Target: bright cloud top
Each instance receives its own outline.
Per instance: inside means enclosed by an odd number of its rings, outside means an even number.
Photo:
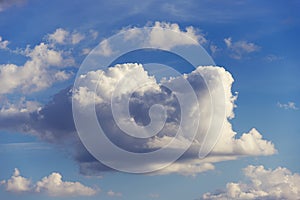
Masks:
[[[14,173],[10,179],[1,181],[1,185],[5,186],[6,191],[16,193],[27,192],[40,193],[44,193],[50,196],[91,196],[97,194],[97,189],[85,186],[78,182],[70,182],[62,180],[62,175],[58,173],[53,173],[47,177],[43,178],[34,185],[31,180],[21,176],[19,170],[15,169]]]
[[[244,174],[249,181],[250,182],[244,183],[245,182],[233,183],[234,182],[227,183],[225,191],[212,193],[207,193],[203,195],[203,199],[212,200],[224,200],[228,199],[249,200],[270,200],[268,199],[277,200],[284,199],[289,200],[300,199],[300,175],[296,173],[294,174],[286,168],[279,167],[273,170],[271,169],[265,169],[264,166],[254,166],[250,165],[243,170]]]

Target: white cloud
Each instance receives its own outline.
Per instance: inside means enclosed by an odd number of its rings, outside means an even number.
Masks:
[[[40,109],[41,109],[41,105],[38,102],[34,101],[28,101],[23,97],[16,103],[12,103],[8,101],[6,101],[1,105],[0,103],[0,117],[5,116],[11,115],[15,115],[21,113],[28,113],[36,111]]]
[[[225,191],[212,193],[205,193],[202,197],[203,199],[214,200],[236,199],[245,200],[279,200],[284,199],[289,200],[300,199],[300,175],[291,173],[288,169],[279,167],[274,170],[270,169],[265,169],[264,166],[254,166],[250,165],[243,170],[244,174],[249,181],[245,183],[244,182],[234,183],[233,182],[227,183]]]
[[[10,192],[17,193],[21,192],[44,193],[50,196],[91,196],[96,194],[97,190],[90,187],[85,186],[78,182],[70,182],[62,180],[62,176],[58,173],[53,173],[47,177],[45,177],[41,180],[34,184],[32,183],[30,179],[25,178],[21,176],[19,170],[15,169],[13,176],[9,180],[5,180],[1,181],[1,185],[4,185],[7,191]]]
[[[235,59],[240,59],[246,54],[247,54],[261,50],[259,49],[261,48],[257,45],[253,43],[245,41],[242,40],[242,41],[233,42],[231,37],[227,38],[225,38],[224,41],[231,54],[231,56]]]
[[[215,166],[213,164],[209,163],[205,163],[205,161],[201,161],[200,159],[194,159],[192,160],[191,160],[183,162],[176,162],[165,168],[156,172],[155,172],[150,175],[158,175],[175,174],[179,174],[185,176],[195,176],[199,173],[205,172],[207,171],[214,170],[215,168]]]
[[[13,174],[11,178],[9,180],[5,181],[6,180],[1,181],[1,185],[5,185],[6,189],[6,191],[19,193],[20,192],[27,192],[31,190],[31,181],[28,179],[21,176],[20,177],[20,173],[18,169],[15,169]]]
[[[288,110],[290,109],[293,110],[298,110],[298,107],[297,107],[295,102],[282,103],[278,102],[277,105],[280,109],[281,108]]]
[[[124,41],[133,40],[139,41],[141,45],[142,44],[147,47],[158,48],[169,50],[173,48],[178,46],[193,45],[204,44],[208,41],[203,33],[199,30],[191,26],[184,28],[186,29],[181,29],[178,24],[174,23],[161,22],[157,21],[153,24],[149,24],[141,29],[136,27],[125,28],[118,33],[125,33],[122,38]],[[106,39],[101,42],[97,50],[92,53],[97,54],[105,56],[111,56],[115,52],[114,48],[118,48],[109,43],[109,40]],[[113,45],[118,45],[117,43]],[[176,34],[173,33],[176,32]]]
[[[18,66],[14,64],[0,64],[0,94],[12,93],[14,91],[18,89],[25,93],[39,91],[43,89],[47,88],[57,81],[62,81],[70,78],[71,74],[67,72],[60,69],[60,68],[74,64],[74,60],[70,57],[65,57],[61,51],[57,51],[53,49],[48,45],[44,43],[39,43],[41,44],[37,45],[32,49],[27,48],[24,52],[29,59],[23,64],[25,65]]]
[[[104,39],[106,40],[104,40],[100,43],[98,48],[96,48],[98,49],[91,52],[96,55],[101,55],[107,57],[111,56],[114,52],[111,47],[109,42],[107,41],[109,40]]]
[[[49,40],[54,43],[63,44],[66,42],[67,38],[68,37],[70,33],[67,31],[61,28],[59,28],[53,33],[48,35]]]
[[[73,33],[71,37],[71,42],[72,44],[76,44],[83,40],[85,37],[83,34],[79,33]]]
[[[81,33],[75,31],[71,33],[68,31],[62,28],[58,28],[54,33],[48,35],[47,37],[50,42],[50,43],[55,44],[77,44],[84,39],[85,39],[85,35],[84,35]]]
[[[213,55],[217,52],[221,50],[216,46],[217,45],[211,44],[209,48],[210,48],[210,50]]]
[[[108,196],[115,197],[122,197],[122,193],[118,192],[115,192],[111,190],[110,189],[107,193]]]
[[[155,22],[154,26],[152,27],[150,32],[149,35],[149,44],[152,46],[156,47],[160,47],[168,49],[170,49],[176,46],[183,45],[188,45],[203,44],[207,42],[207,41],[203,34],[198,34],[196,30],[192,27],[186,27],[185,31],[181,31],[179,25],[175,23],[171,24],[172,23],[160,22]],[[179,38],[178,35],[171,34],[166,30],[170,30],[178,33],[187,36],[193,40],[185,40],[185,37],[183,37]]]
[[[153,174],[163,174],[178,173],[184,175],[192,176],[205,171],[214,169],[213,163],[228,160],[236,159],[241,156],[250,156],[271,155],[277,152],[273,143],[264,139],[260,133],[254,128],[247,133],[242,134],[240,138],[236,137],[237,133],[233,129],[229,119],[234,117],[234,103],[237,97],[231,93],[231,89],[233,81],[232,75],[223,68],[210,66],[199,67],[189,74],[184,75],[184,78],[188,80],[194,89],[197,96],[201,96],[200,107],[203,108],[201,122],[202,129],[197,132],[196,140],[192,143],[192,148],[184,155],[188,158],[181,160]],[[165,124],[161,132],[155,137],[149,139],[145,142],[140,143],[135,141],[131,141],[126,138],[122,139],[122,134],[119,130],[114,128],[117,125],[111,124],[106,127],[112,137],[117,136],[117,141],[122,141],[121,145],[126,147],[156,149],[164,146],[174,139],[177,125],[176,119],[178,113],[174,112],[178,109],[174,98],[170,96],[162,98],[165,94],[161,87],[162,82],[156,82],[155,78],[148,75],[141,64],[124,64],[109,68],[107,72],[101,70],[88,72],[87,74],[80,77],[81,87],[74,94],[74,100],[80,104],[85,111],[85,106],[89,105],[95,101],[96,105],[108,105],[111,103],[112,94],[120,94],[112,98],[122,98],[124,94],[134,91],[140,93],[140,95],[135,95],[134,102],[139,102],[130,106],[134,110],[146,109],[144,112],[148,112],[147,107],[160,96],[160,104],[165,105],[168,113],[172,116]],[[211,153],[205,159],[198,159],[198,153],[201,145],[198,141],[202,141],[209,126],[213,131],[218,125],[218,121],[214,120],[210,122],[211,109],[214,109],[218,119],[224,121],[219,138]],[[225,102],[225,117],[220,113],[216,112],[217,108],[212,108],[210,96],[203,89],[203,82],[200,81],[200,75],[206,80],[210,90],[215,96],[216,105],[221,105]],[[186,97],[185,104],[179,106],[184,106],[192,112],[195,105],[188,103],[189,95],[182,95]],[[184,146],[184,143],[188,142],[187,139],[177,139],[175,147],[178,150]],[[134,121],[142,123],[147,119],[139,114],[133,114]],[[111,117],[107,110],[101,110],[101,106],[99,112],[102,113],[104,121]],[[165,82],[170,85],[178,85],[178,79],[174,78]],[[187,124],[181,128],[188,134],[191,130],[190,124]],[[217,138],[211,138],[209,136],[207,141],[213,145]],[[145,161],[145,165],[156,165],[159,163],[153,162],[149,163]],[[126,85],[119,82],[126,76]],[[185,92],[178,87],[178,91],[173,91],[174,93]],[[225,100],[220,94],[221,89],[225,94]],[[99,83],[96,94],[93,88]],[[139,87],[145,83],[150,83],[145,87]],[[161,161],[156,162],[163,162],[164,159],[162,155]],[[148,98],[142,97],[144,93]],[[193,119],[198,119],[196,115]],[[143,107],[139,107],[142,103]],[[180,116],[184,118],[188,116]],[[119,85],[125,85],[124,87]]]
[[[9,45],[9,41],[7,40],[3,40],[1,36],[0,37],[0,49],[7,49],[8,43]]]
[[[93,40],[97,39],[99,33],[95,30],[94,31],[93,29],[89,31],[90,34]]]
[[[95,195],[97,191],[95,189],[85,186],[82,184],[78,182],[66,182],[62,180],[62,176],[58,173],[53,173],[47,177],[44,177],[41,181],[37,181],[35,191],[38,192],[44,192],[50,196],[90,196]]]

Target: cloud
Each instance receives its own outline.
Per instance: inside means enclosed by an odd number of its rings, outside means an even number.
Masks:
[[[22,192],[27,192],[31,190],[31,181],[28,179],[21,176],[19,171],[16,167],[12,176],[9,180],[6,181],[6,180],[1,181],[1,185],[5,185],[6,189],[6,191],[17,193]]]
[[[84,38],[85,40],[85,35],[84,35],[81,33],[74,31],[71,33],[68,31],[62,28],[58,28],[54,33],[50,34],[48,34],[47,39],[51,42],[49,43],[56,44],[73,44],[73,45],[77,44],[83,40]],[[92,36],[94,37],[95,36],[95,32],[92,32]]]
[[[9,41],[7,40],[3,40],[1,36],[0,37],[0,49],[7,49],[8,43],[9,45]]]
[[[292,110],[296,110],[300,109],[297,107],[295,102],[282,103],[278,102],[277,105],[279,108],[284,108],[282,109],[289,110],[289,109]]]
[[[149,193],[149,197],[155,199],[159,198],[161,196],[157,193],[151,193],[150,195]]]
[[[1,0],[0,3],[0,12],[1,12],[7,9],[12,6],[17,5],[17,6],[22,4],[26,1],[24,0]]]
[[[273,170],[271,169],[265,169],[264,166],[253,166],[251,165],[243,169],[243,173],[249,181],[247,182],[241,182],[235,183],[231,182],[226,184],[226,190],[220,192],[210,193],[205,193],[202,197],[202,199],[215,200],[235,199],[248,200],[279,200],[284,199],[289,200],[300,199],[300,175],[292,172],[285,168],[279,167]]]
[[[272,54],[270,54],[266,56],[265,59],[266,61],[270,62],[279,61],[277,60],[282,60],[283,58],[283,57]]]
[[[91,29],[89,32],[89,33],[91,36],[93,40],[97,39],[97,38],[99,34],[96,30]]]
[[[0,64],[0,94],[6,94],[11,93],[17,90],[26,93],[34,92],[42,90],[49,87],[58,81],[68,80],[71,76],[73,74],[61,68],[68,66],[75,64],[73,58],[64,55],[62,51],[58,51],[52,48],[47,44],[41,43],[37,45],[32,49],[28,48],[24,51],[25,56],[29,58],[24,64],[20,66],[13,64]]]
[[[240,59],[245,55],[250,53],[255,52],[260,50],[260,47],[257,45],[253,43],[245,41],[242,40],[242,41],[233,42],[231,37],[227,38],[225,38],[224,41],[228,50],[229,50],[231,57],[235,59]]]
[[[114,52],[111,47],[108,41],[109,40],[104,39],[106,40],[104,40],[99,44],[99,48],[95,51],[91,52],[96,55],[101,55],[107,57],[111,56]],[[87,52],[85,51],[87,50],[83,51],[83,53]]]
[[[73,118],[71,100],[74,91],[74,100],[79,103],[83,112],[95,99],[99,122],[108,132],[109,138],[120,147],[133,152],[148,152],[161,148],[174,139],[181,118],[192,118],[183,127],[183,131],[190,136],[192,131],[190,123],[197,120],[201,122],[201,126],[191,147],[177,162],[162,170],[152,174],[166,174],[175,173],[192,176],[215,168],[214,163],[229,160],[237,159],[241,156],[250,156],[271,155],[277,152],[274,145],[262,137],[258,130],[252,129],[238,138],[229,120],[234,118],[235,101],[238,95],[232,93],[231,89],[234,79],[224,68],[211,66],[199,66],[193,72],[169,79],[157,80],[146,71],[143,65],[134,63],[127,63],[114,66],[105,71],[101,70],[90,71],[80,76],[82,86],[75,91],[69,87],[56,94],[50,102],[43,106],[36,102],[29,101],[24,98],[17,102],[4,101],[1,106],[0,113],[0,129],[29,133],[45,141],[59,145],[68,151],[79,165],[81,173],[85,175],[94,175],[100,172],[113,170],[98,162],[85,148],[78,137]],[[20,91],[24,93],[39,91],[49,87],[58,81],[67,80],[72,75],[64,68],[74,62],[73,58],[61,51],[57,50],[57,45],[79,43],[82,35],[77,32],[72,32],[59,28],[53,33],[46,36],[48,43],[41,43],[33,48],[27,48],[20,52],[29,58],[23,65],[19,66],[12,64],[0,65],[0,94],[9,94],[16,91]],[[156,136],[146,139],[138,140],[128,136],[118,126],[114,120],[110,106],[112,96],[123,101],[123,96],[134,90],[134,94],[130,99],[130,120],[119,118],[121,125],[129,130],[149,135],[149,130],[141,132],[136,127],[129,125],[133,122],[143,126],[148,124],[150,119],[148,114],[151,106],[156,103],[163,105],[166,109],[167,120],[160,132]],[[155,22],[154,27],[150,27],[142,41],[157,47],[171,48],[184,45],[193,45],[207,41],[201,31],[188,27],[183,30],[176,24],[161,22]],[[176,94],[186,94],[184,88],[179,87],[182,79],[189,82],[199,100],[200,107],[202,108],[201,120],[195,110],[197,106],[192,102],[188,95],[183,95],[185,104],[179,105]],[[206,134],[211,135],[218,135],[220,132],[220,138],[216,144],[217,138],[207,137],[207,143],[214,147],[209,156],[199,160],[198,153]],[[124,40],[138,39],[141,33],[138,28],[131,28],[124,36]],[[192,42],[184,39],[168,38],[166,30],[176,31],[180,34],[193,38]],[[100,49],[103,55],[110,55],[114,53],[114,49],[109,45],[108,40],[104,40]],[[187,143],[191,142],[191,138],[178,138],[174,140],[176,145],[175,150],[181,150]],[[166,157],[162,156],[156,161],[145,161],[144,166],[155,166],[165,162]],[[126,76],[131,81],[123,86],[118,83]],[[211,104],[211,95],[206,91],[208,86],[214,97],[215,105]],[[170,92],[163,84],[177,88],[176,91]],[[91,31],[90,36],[96,39],[97,32]],[[219,128],[218,121],[224,121],[223,129]],[[230,38],[227,42],[229,46],[234,46]],[[93,89],[100,81],[96,93]],[[182,108],[187,109],[186,113],[179,112]],[[216,118],[211,121],[212,113]],[[222,105],[225,105],[225,116],[223,109]],[[83,50],[86,54],[89,49]]]
[[[107,193],[108,196],[115,197],[122,197],[122,193],[118,192],[115,192],[111,190],[110,189]]]
[[[208,41],[202,31],[194,28],[195,27],[190,26],[183,29],[179,27],[179,25],[175,23],[162,22],[157,21],[153,24],[149,24],[142,28],[135,27],[125,28],[118,33],[124,38],[121,38],[125,41],[131,40],[138,41],[146,47],[158,48],[162,49],[169,50],[178,46],[195,45],[202,44],[206,44]],[[105,56],[110,56],[116,51],[113,46],[113,45],[109,43],[109,40],[105,39],[100,44],[100,46],[97,51],[92,52],[97,55],[97,54]]]
[[[179,113],[179,105],[173,93],[182,92],[179,86],[178,91],[168,92],[154,77],[149,75],[141,64],[120,64],[110,68],[106,71],[98,70],[89,72],[79,78],[83,84],[81,88],[74,92],[74,100],[80,104],[83,111],[95,98],[99,122],[107,132],[111,141],[120,147],[133,152],[148,152],[162,147],[175,137],[178,124],[178,119],[188,117]],[[213,163],[237,159],[241,156],[250,156],[271,155],[277,152],[274,146],[270,141],[265,140],[257,130],[253,129],[237,138],[229,119],[233,118],[234,101],[238,98],[231,91],[233,79],[230,73],[219,67],[205,66],[207,67],[199,67],[189,74],[184,75],[185,79],[189,81],[196,93],[201,99],[200,103],[202,110],[201,129],[198,130],[196,138],[191,147],[178,161],[166,168],[152,175],[176,173],[189,176],[193,176],[202,172],[215,169]],[[22,106],[26,111],[24,103],[17,106],[9,105],[0,115],[0,127],[4,129],[15,130],[32,134],[48,142],[60,144],[62,148],[72,148],[67,149],[78,163],[82,174],[89,175],[94,175],[104,171],[113,170],[100,163],[92,157],[81,143],[77,135],[73,120],[71,103],[72,89],[67,88],[54,96],[53,100],[44,106],[31,106],[30,112],[18,113]],[[110,108],[112,94],[119,94],[114,98],[120,98],[133,90],[136,91],[130,100],[130,108],[133,121],[141,125],[146,125],[149,121],[148,111],[151,105],[158,103],[165,106],[168,117],[163,129],[154,137],[141,140],[130,137],[120,130],[113,119],[112,112]],[[216,104],[225,103],[226,115],[216,113],[224,123],[219,139],[211,153],[203,159],[197,158],[201,143],[208,127],[217,127],[216,121],[209,122],[211,111],[210,96],[205,92],[204,83],[200,77],[204,77],[212,91],[224,90],[226,99],[216,96],[216,101],[224,101]],[[162,154],[159,160],[144,162],[145,167],[154,166],[166,161]],[[178,151],[189,140],[178,138],[175,147]],[[123,87],[118,83],[125,76],[132,81]],[[170,85],[177,85],[178,77],[165,81]],[[183,128],[187,135],[192,129],[188,122]],[[193,112],[194,104],[186,103],[187,109]],[[101,80],[96,93],[91,89]],[[9,107],[15,108],[12,116],[8,114]],[[213,143],[217,142],[213,138],[207,142]],[[185,102],[190,102],[187,94]],[[196,114],[193,119],[198,120]],[[73,144],[66,146],[66,142]],[[216,91],[215,95],[220,94]]]
[[[1,185],[5,185],[6,191],[14,193],[26,192],[37,193],[44,193],[50,196],[91,196],[96,194],[97,190],[90,187],[85,186],[78,182],[73,182],[63,181],[61,174],[57,173],[53,173],[48,176],[43,178],[35,184],[32,183],[31,180],[21,176],[19,170],[15,169],[13,176],[10,179],[1,181]]]
[[[155,23],[149,34],[149,44],[152,46],[156,47],[160,47],[168,49],[170,49],[176,46],[181,45],[203,44],[207,42],[207,40],[202,33],[198,30],[197,30],[190,26],[191,27],[186,27],[184,31],[181,30],[178,24],[174,23],[159,22],[155,22]],[[178,35],[171,35],[164,29],[167,29],[184,35],[190,37],[188,38],[194,39],[192,43],[191,40],[185,40],[183,36],[181,39],[178,39]]]
[[[43,192],[49,195],[50,196],[90,196],[95,195],[97,191],[95,189],[85,186],[78,182],[66,182],[62,180],[62,176],[58,173],[53,173],[47,177],[44,177],[41,181],[37,181],[35,191],[39,193],[39,192]]]

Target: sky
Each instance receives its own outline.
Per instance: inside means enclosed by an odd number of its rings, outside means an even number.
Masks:
[[[98,199],[128,199],[132,200],[169,199],[180,200],[185,199],[300,199],[299,119],[300,115],[300,62],[298,50],[300,29],[299,2],[295,0],[285,1],[232,0],[226,1],[193,0],[189,1],[103,1],[89,0],[85,1],[47,0],[0,0],[0,199]],[[118,148],[125,150],[122,154],[107,144],[103,138],[109,138]],[[96,131],[99,124],[105,136]],[[161,149],[167,150],[157,154],[150,154]],[[159,130],[157,135],[151,135],[153,130]],[[163,105],[164,114],[161,109],[157,104]],[[90,114],[91,110],[97,114]]]

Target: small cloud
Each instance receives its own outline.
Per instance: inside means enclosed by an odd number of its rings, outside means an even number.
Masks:
[[[89,31],[91,37],[92,37],[93,40],[97,39],[99,33],[96,31],[92,29]]]
[[[161,196],[157,193],[151,193],[150,195],[149,193],[149,197],[155,199],[159,198]]]
[[[0,185],[5,185],[6,191],[14,193],[27,192],[35,193],[39,193],[43,192],[50,196],[91,196],[97,194],[98,190],[85,186],[78,182],[71,182],[62,180],[62,175],[58,173],[53,173],[48,176],[43,178],[35,184],[32,183],[30,179],[21,176],[20,171],[16,168],[12,176],[9,180],[1,180]]]
[[[263,199],[268,200],[266,199],[278,200],[285,199],[287,200],[300,199],[300,174],[292,174],[287,168],[279,167],[273,170],[271,169],[265,169],[264,166],[254,166],[250,165],[243,169],[244,176],[250,181],[245,183],[241,182],[236,183],[232,182],[226,184],[226,189],[221,191],[217,191],[213,193],[205,193],[202,197],[202,199],[211,200],[237,199],[245,199],[252,200]]]
[[[96,55],[101,55],[106,57],[111,56],[114,52],[111,47],[107,39],[104,40],[100,43],[98,48],[94,51],[92,53]]]
[[[224,41],[227,48],[230,52],[231,53],[231,57],[235,59],[240,59],[246,54],[247,54],[261,50],[259,49],[261,48],[257,45],[253,43],[242,40],[240,41],[233,42],[231,37],[227,37],[229,38],[225,38]]]
[[[32,187],[31,185],[31,181],[28,179],[21,176],[20,175],[20,171],[16,168],[15,167],[14,172],[10,179],[6,181],[6,180],[1,181],[1,183],[0,184],[5,186],[6,190],[6,191],[15,193],[26,192],[31,191]]]
[[[71,36],[71,42],[72,44],[76,44],[83,40],[85,37],[83,34],[75,32],[75,34],[74,32]]]
[[[8,43],[9,45],[9,41],[7,40],[3,40],[1,36],[0,37],[0,49],[7,49]]]
[[[49,33],[47,37],[49,41],[52,45],[59,44],[73,44],[73,45],[77,44],[84,39],[85,39],[85,35],[84,35],[80,33],[75,31],[71,32],[68,31],[64,29],[60,28],[58,28],[54,33],[50,34]]]
[[[209,47],[211,52],[213,55],[217,53],[217,52],[221,50],[219,47],[213,44],[212,43]]]
[[[111,190],[110,189],[107,193],[108,196],[115,197],[122,197],[122,193],[118,192],[115,192]]]
[[[295,102],[282,103],[278,102],[277,105],[279,108],[282,108],[286,110],[292,109],[290,110],[296,110],[300,109],[296,106]]]
[[[89,48],[84,48],[83,50],[82,48],[82,53],[81,51],[82,55],[86,55],[90,53],[91,51],[91,49]]]
[[[48,38],[51,42],[60,44],[64,44],[66,41],[66,39],[70,33],[67,31],[61,28],[59,28],[53,33],[48,35]]]
[[[281,60],[284,58],[279,56],[278,56],[271,54],[269,56],[268,54],[265,58],[266,61],[268,62],[272,62],[276,61]]]

